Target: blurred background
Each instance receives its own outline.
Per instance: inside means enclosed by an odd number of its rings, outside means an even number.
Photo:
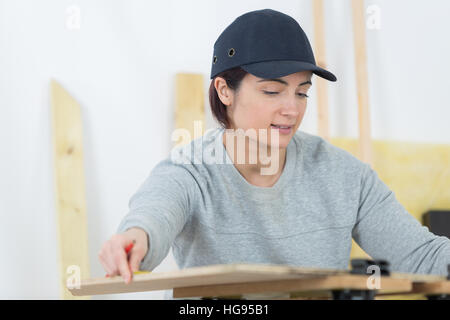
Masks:
[[[83,142],[90,271],[90,277],[102,277],[105,273],[96,256],[102,245],[116,230],[120,221],[128,213],[128,200],[158,162],[168,156],[173,145],[171,134],[174,129],[175,75],[180,72],[204,74],[206,129],[219,126],[211,117],[207,94],[214,42],[222,31],[238,16],[248,11],[269,8],[291,15],[299,22],[314,45],[312,0],[236,0],[220,1],[202,0],[130,1],[0,0],[0,253],[0,299],[60,299],[59,285],[58,247],[50,106],[50,79],[57,80],[80,105],[83,125]],[[367,59],[372,139],[431,144],[450,144],[450,91],[447,86],[450,67],[450,43],[444,35],[450,30],[450,2],[443,0],[372,0],[364,3],[379,9],[378,23],[366,28]],[[358,137],[358,116],[350,0],[325,0],[326,59],[328,68],[339,80],[328,85],[331,137],[354,138]],[[313,85],[306,115],[299,129],[317,135],[316,89]],[[158,299],[163,297],[163,291],[94,296],[93,299]],[[171,252],[155,272],[177,269]]]

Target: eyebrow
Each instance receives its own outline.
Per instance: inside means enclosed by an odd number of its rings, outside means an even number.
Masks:
[[[262,82],[273,81],[277,82],[287,85],[289,84],[285,81],[281,79],[277,79],[279,78],[275,79],[264,79],[256,81],[258,82]],[[312,85],[312,82],[309,80],[299,84],[298,86],[300,86],[308,84]]]

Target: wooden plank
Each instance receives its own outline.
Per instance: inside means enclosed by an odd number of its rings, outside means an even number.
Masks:
[[[317,276],[310,278],[282,280],[253,282],[229,284],[175,288],[173,291],[173,298],[202,297],[212,297],[251,293],[286,292],[292,292],[298,296],[300,292],[306,292],[310,295],[326,296],[332,290],[344,289],[363,290],[367,290],[367,282],[368,276],[364,275],[348,275]],[[405,279],[391,279],[387,277],[381,277],[380,284],[380,292],[391,293],[410,291],[412,287],[411,282]]]
[[[88,239],[86,216],[85,187],[83,160],[82,127],[80,108],[78,104],[66,91],[63,87],[53,79],[50,86],[51,110],[52,117],[54,170],[57,223],[57,233],[59,248],[60,291],[62,299],[75,299],[65,286],[69,275],[81,278],[89,278],[90,270],[89,266]]]
[[[176,78],[175,125],[175,129],[186,129],[190,135],[190,139],[186,139],[179,141],[175,144],[178,146],[183,145],[190,142],[194,138],[202,136],[205,126],[204,103],[204,82],[202,74],[188,73],[177,73]]]
[[[439,281],[437,282],[431,282],[415,283],[414,282],[411,294],[412,293],[419,294],[417,293],[424,294],[449,294],[450,296],[450,281]]]
[[[215,265],[195,267],[166,272],[135,274],[131,283],[126,285],[121,276],[117,276],[109,278],[83,279],[79,289],[74,288],[69,290],[74,296],[134,292],[205,286],[220,285],[230,285],[235,284],[240,286],[244,284],[253,283],[261,289],[266,281],[285,281],[287,286],[292,280],[307,279],[313,279],[314,287],[308,287],[308,282],[304,282],[304,290],[314,288],[318,289],[325,288],[336,288],[346,280],[348,285],[360,288],[362,281],[356,284],[352,281],[359,281],[364,278],[364,287],[369,275],[354,275],[345,270],[314,268],[266,264],[230,264],[226,265]],[[434,275],[426,275],[394,273],[388,278],[382,276],[382,292],[390,290],[396,291],[401,290],[407,290],[403,287],[395,288],[395,286],[404,286],[412,281],[421,282],[445,281],[445,277]],[[317,280],[326,277],[334,280],[330,283],[323,280]],[[342,276],[342,278],[330,278],[333,276]]]
[[[360,144],[359,146],[360,160],[371,165],[373,161],[371,137],[370,111],[369,107],[367,58],[366,47],[366,38],[365,34],[366,28],[365,19],[364,0],[352,0],[353,33],[354,37],[355,63],[357,91],[359,123],[359,130]]]
[[[415,299],[426,299],[426,295],[440,295],[445,294],[450,295],[450,281],[446,280],[434,280],[427,278],[416,277],[409,277],[412,281],[412,286],[411,290],[406,290],[402,292],[399,292],[395,294],[396,299],[408,299],[411,297],[415,297]],[[380,297],[384,297],[384,295],[380,295]],[[443,276],[441,279],[445,279]]]
[[[254,294],[259,293],[290,293],[290,299],[326,299],[331,298],[331,290],[343,289],[366,290],[368,276],[360,275],[351,275],[342,274],[336,275],[296,279],[240,283],[219,285],[198,286],[179,288],[175,288],[173,292],[174,298],[203,297],[238,298],[242,298],[250,293]],[[392,273],[389,277],[381,277],[380,288],[377,293],[378,297],[375,299],[385,299],[390,296],[395,296],[399,299],[403,299],[413,295],[417,297],[427,294],[450,294],[450,281],[446,281],[444,276],[423,274]]]
[[[367,289],[367,281],[371,275],[360,275],[350,274],[348,270],[316,268],[268,264],[225,264],[194,267],[167,272],[135,273],[130,284],[125,284],[121,276],[117,276],[109,278],[82,279],[80,288],[70,288],[70,292],[76,296],[106,294],[174,289],[174,297],[201,296],[214,296],[241,295],[247,293],[256,294],[266,292],[295,292],[297,297],[305,293],[318,295],[322,295],[333,289]],[[381,277],[380,286],[379,295],[396,294],[412,291],[412,283],[425,283],[446,282],[446,277],[437,275],[393,273],[388,277]]]
[[[83,279],[79,289],[74,288],[69,291],[74,295],[87,295],[106,294],[170,289],[180,287],[203,285],[235,283],[289,279],[295,279],[314,276],[327,275],[347,274],[346,270],[320,269],[314,268],[294,267],[281,265],[259,264],[230,264],[226,265],[214,265],[188,268],[174,271],[133,275],[133,280],[130,284],[126,285],[120,276],[105,278]]]
[[[324,7],[323,0],[314,0],[313,3],[314,27],[314,52],[317,65],[325,69],[327,68],[326,61],[325,31]],[[317,97],[318,123],[318,135],[328,141],[330,138],[329,121],[328,98],[328,90],[327,92],[328,81],[319,77],[316,77]]]
[[[407,279],[413,282],[418,283],[431,283],[445,281],[446,277],[438,275],[428,274],[414,274],[402,273],[395,272],[391,273],[390,277],[396,279]]]

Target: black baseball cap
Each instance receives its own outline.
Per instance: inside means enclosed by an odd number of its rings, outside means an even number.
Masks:
[[[289,15],[270,9],[264,9],[248,12],[238,17],[222,32],[214,44],[214,48],[211,72],[211,79],[222,72],[239,66],[249,73],[262,78],[277,78],[301,71],[311,71],[318,76],[331,81],[337,80],[334,74],[317,66],[309,40],[297,21]]]

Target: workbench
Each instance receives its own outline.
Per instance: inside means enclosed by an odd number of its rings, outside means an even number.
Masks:
[[[259,299],[263,297],[272,297],[276,299],[339,299],[366,300],[379,299],[391,295],[423,295],[430,299],[450,299],[450,278],[445,276],[398,273],[392,273],[382,265],[378,275],[366,273],[368,266],[374,263],[369,260],[354,259],[352,263],[352,270],[342,270],[267,264],[232,264],[201,266],[166,272],[151,272],[134,274],[132,282],[126,285],[121,276],[89,279],[82,280],[77,286],[68,287],[69,291],[75,296],[110,294],[173,289],[173,298],[178,299]]]

